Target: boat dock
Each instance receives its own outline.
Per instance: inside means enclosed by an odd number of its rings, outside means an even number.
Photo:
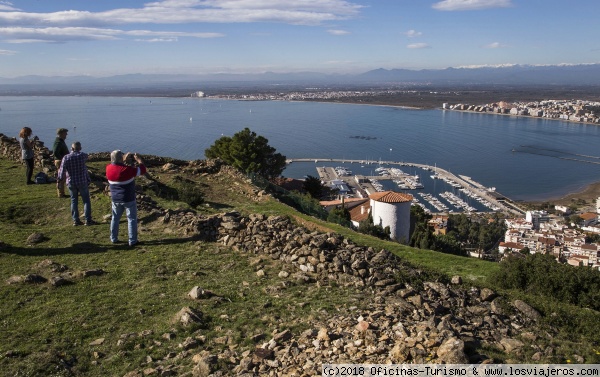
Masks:
[[[363,165],[372,164],[392,166],[389,170],[389,174],[374,176],[355,175],[343,168],[338,168],[321,166],[317,168],[318,175],[323,182],[330,183],[335,181],[344,183],[360,197],[366,197],[382,189],[379,180],[392,180],[404,189],[417,189],[422,187],[417,177],[401,172],[399,168],[394,170],[393,166],[406,166],[419,168],[431,172],[434,179],[441,179],[468,196],[476,199],[495,211],[500,211],[512,215],[522,216],[524,212],[511,200],[496,192],[494,188],[488,188],[474,181],[470,177],[462,175],[458,176],[436,166],[395,161],[379,161],[323,158],[300,158],[287,160],[288,164],[295,162],[334,163],[355,163]]]

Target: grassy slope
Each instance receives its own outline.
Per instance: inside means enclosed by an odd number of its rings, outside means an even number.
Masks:
[[[285,329],[299,330],[315,325],[315,320],[327,313],[359,307],[369,302],[364,292],[325,286],[293,286],[282,289],[277,274],[282,268],[275,262],[252,255],[244,256],[220,245],[196,241],[171,229],[141,213],[140,238],[145,244],[135,249],[110,245],[108,223],[90,227],[72,227],[68,200],[56,198],[54,185],[23,185],[24,167],[0,158],[0,241],[11,246],[0,249],[0,369],[7,375],[87,375],[92,376],[121,375],[144,366],[148,356],[160,360],[171,352],[181,352],[177,345],[192,333],[205,339],[204,348],[210,350],[233,347],[243,350],[251,347],[251,336],[262,334],[268,339],[273,332]],[[247,183],[222,176],[194,176],[208,203],[198,211],[212,213],[236,209],[244,213],[289,214],[308,227],[339,232],[357,243],[390,250],[424,269],[448,276],[456,274],[475,280],[477,284],[485,284],[484,278],[497,269],[497,264],[410,248],[397,244],[374,239],[300,214],[273,200],[254,202],[240,195]],[[73,284],[57,287],[46,284],[4,284],[10,276],[38,273],[46,277],[58,275],[38,263],[47,259],[65,265],[73,272],[95,269],[107,271],[104,275],[73,279]],[[172,322],[173,316],[184,306],[200,307],[206,318],[205,326],[184,330]],[[197,304],[187,298],[187,293],[196,285],[227,298],[223,302],[207,301]],[[97,221],[110,212],[110,200],[98,189],[92,192],[93,215]],[[27,245],[26,239],[32,232],[42,232],[48,239],[37,246]],[[155,177],[168,184],[172,176],[155,170]],[[183,207],[183,203],[159,200],[161,205],[170,208]],[[91,169],[102,175],[103,163],[93,163]],[[174,341],[161,337],[165,332],[175,332]],[[90,346],[90,342],[100,338],[106,339],[102,345]],[[255,272],[263,268],[267,276],[260,279]],[[228,345],[221,345],[224,336],[229,338]],[[126,233],[126,225],[123,221],[120,232]]]

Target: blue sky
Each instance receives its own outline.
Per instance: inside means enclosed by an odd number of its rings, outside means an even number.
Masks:
[[[15,77],[32,74],[69,76],[74,75],[106,76],[133,73],[241,73],[310,71],[329,73],[358,73],[378,68],[437,69],[452,67],[516,64],[546,65],[600,63],[600,27],[597,19],[600,3],[596,0],[176,0],[128,1],[0,0],[0,77]]]

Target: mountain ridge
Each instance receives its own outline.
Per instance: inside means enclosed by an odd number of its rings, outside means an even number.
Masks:
[[[516,85],[600,85],[600,64],[594,64],[558,65],[513,65],[462,67],[450,67],[443,69],[427,69],[415,70],[400,68],[389,69],[379,68],[357,74],[322,73],[309,71],[297,72],[232,73],[198,74],[147,74],[139,73],[125,74],[102,77],[80,75],[74,76],[53,76],[29,75],[12,78],[0,77],[0,86],[11,85],[93,85],[97,86],[108,85],[120,86],[135,85],[155,85],[184,83],[188,84],[213,83],[229,83],[298,84],[302,83],[341,84],[416,84],[439,85],[473,85],[490,84],[501,85],[505,84]]]

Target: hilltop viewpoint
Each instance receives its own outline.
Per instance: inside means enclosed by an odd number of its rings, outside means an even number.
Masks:
[[[500,363],[599,363],[600,317],[593,305],[573,304],[537,292],[501,289],[495,276],[502,269],[498,263],[411,248],[394,242],[384,241],[309,216],[291,206],[293,194],[260,184],[218,160],[183,161],[144,155],[149,172],[136,180],[140,246],[112,245],[109,238],[110,204],[104,172],[109,153],[90,154],[92,212],[98,226],[72,226],[69,199],[56,197],[55,184],[24,185],[25,167],[11,156],[11,141],[3,139],[0,171],[0,371],[7,376],[319,376],[323,364],[358,363],[372,364],[429,363],[441,364]],[[122,218],[121,234],[127,234],[126,220]]]

